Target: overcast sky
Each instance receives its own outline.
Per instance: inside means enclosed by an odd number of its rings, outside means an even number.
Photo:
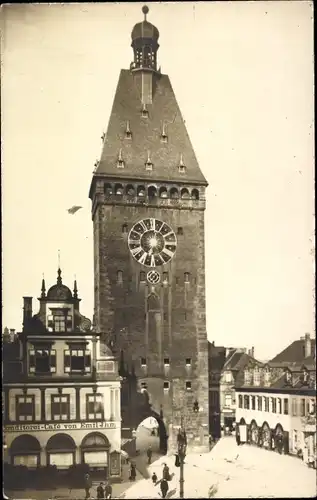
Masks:
[[[170,78],[202,170],[208,181],[206,220],[207,337],[218,345],[255,347],[255,354],[261,359],[269,358],[306,332],[313,332],[313,260],[312,255],[314,223],[313,158],[313,15],[311,2],[260,2],[242,2],[151,4],[148,18],[160,31],[159,66]],[[120,69],[129,67],[132,57],[130,33],[134,24],[142,20],[141,3],[89,4],[9,5],[2,9],[2,38],[3,232],[3,325],[21,330],[23,295],[33,295],[35,314],[43,272],[48,287],[55,283],[59,248],[64,282],[71,286],[75,275],[78,282],[82,313],[93,318],[93,242],[90,200],[88,194],[94,163],[101,151],[100,137],[107,126]],[[84,208],[70,216],[66,209],[75,204]]]

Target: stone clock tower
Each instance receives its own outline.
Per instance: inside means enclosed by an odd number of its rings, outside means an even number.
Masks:
[[[144,20],[134,26],[131,36],[134,59],[128,70],[121,70],[107,131],[103,139],[103,150],[93,176],[89,195],[92,201],[92,215],[94,232],[95,328],[104,333],[105,342],[109,343],[120,361],[123,378],[123,426],[136,427],[144,413],[138,410],[138,403],[125,388],[125,380],[133,378],[136,392],[145,394],[151,412],[167,430],[169,451],[175,447],[175,437],[181,422],[185,425],[189,449],[204,450],[208,444],[208,352],[205,311],[205,233],[204,220],[206,180],[201,172],[168,76],[161,73],[157,66],[159,30],[145,19],[149,9],[143,6]]]

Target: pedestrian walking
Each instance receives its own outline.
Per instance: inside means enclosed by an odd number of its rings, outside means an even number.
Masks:
[[[162,479],[160,485],[161,492],[162,494],[162,498],[166,498],[167,492],[168,494],[169,487],[168,483],[166,479]]]
[[[171,480],[170,479],[169,467],[164,463],[163,465],[164,465],[163,469],[162,478],[166,480],[167,481]]]
[[[97,488],[97,499],[99,500],[103,500],[105,498],[104,493],[103,482],[100,482],[99,486]]]
[[[147,451],[148,463],[149,464],[151,464],[152,454],[152,449],[150,445]]]
[[[155,472],[153,472],[152,476],[152,480],[153,484],[157,484],[156,483],[158,479],[157,476]]]
[[[90,475],[87,473],[85,476],[84,482],[85,484],[85,499],[89,499],[90,497],[90,490],[92,486],[92,481]]]
[[[134,464],[131,464],[130,469],[130,478],[128,478],[132,481],[135,481],[136,475],[136,468]]]
[[[111,499],[112,497],[112,486],[108,480],[105,487],[105,499]]]
[[[237,430],[236,435],[236,442],[238,446],[242,443],[241,442],[240,434]]]

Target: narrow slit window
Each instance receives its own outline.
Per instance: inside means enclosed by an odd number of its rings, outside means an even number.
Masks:
[[[178,227],[177,230],[177,234],[179,235],[183,235],[183,227]]]
[[[122,233],[126,234],[128,231],[128,226],[125,222],[122,226]]]
[[[163,385],[164,389],[165,390],[169,390],[169,382],[168,381],[164,381],[164,387]]]
[[[117,281],[118,283],[122,283],[123,281],[123,273],[120,269],[118,272],[117,270]]]
[[[191,358],[186,358],[186,366],[191,366]]]
[[[192,386],[190,381],[186,381],[186,390],[189,391],[191,390]]]
[[[142,282],[142,283],[146,281],[146,277],[145,272],[140,272],[140,282]]]
[[[145,367],[147,365],[146,358],[142,357],[141,360],[141,366]]]
[[[189,283],[190,281],[190,274],[189,272],[185,272],[184,275],[184,281],[185,283]]]
[[[170,364],[170,359],[168,358],[164,358],[164,364],[165,366],[169,366]]]

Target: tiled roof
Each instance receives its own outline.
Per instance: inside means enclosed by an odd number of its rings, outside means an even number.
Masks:
[[[140,75],[136,75],[128,70],[121,70],[101,157],[94,176],[105,176],[110,178],[142,179],[146,181],[157,180],[208,185],[200,169],[169,79],[168,75],[156,75],[152,77],[155,78],[152,104],[147,105],[148,118],[142,117],[141,88]],[[145,170],[145,164],[149,152],[153,170]],[[120,150],[124,164],[124,168],[117,168],[117,162]],[[168,137],[167,143],[161,141],[163,122],[165,126],[165,132]],[[178,169],[181,159],[181,155],[186,168],[183,174]],[[132,139],[126,139],[125,134],[128,121]]]
[[[300,363],[305,363],[305,354],[304,356],[305,340],[301,339],[293,342],[281,352],[270,361],[269,364],[274,363],[287,364],[295,362]],[[311,347],[312,353],[316,348],[316,340],[311,338]],[[313,356],[309,356],[308,361],[313,361]]]

